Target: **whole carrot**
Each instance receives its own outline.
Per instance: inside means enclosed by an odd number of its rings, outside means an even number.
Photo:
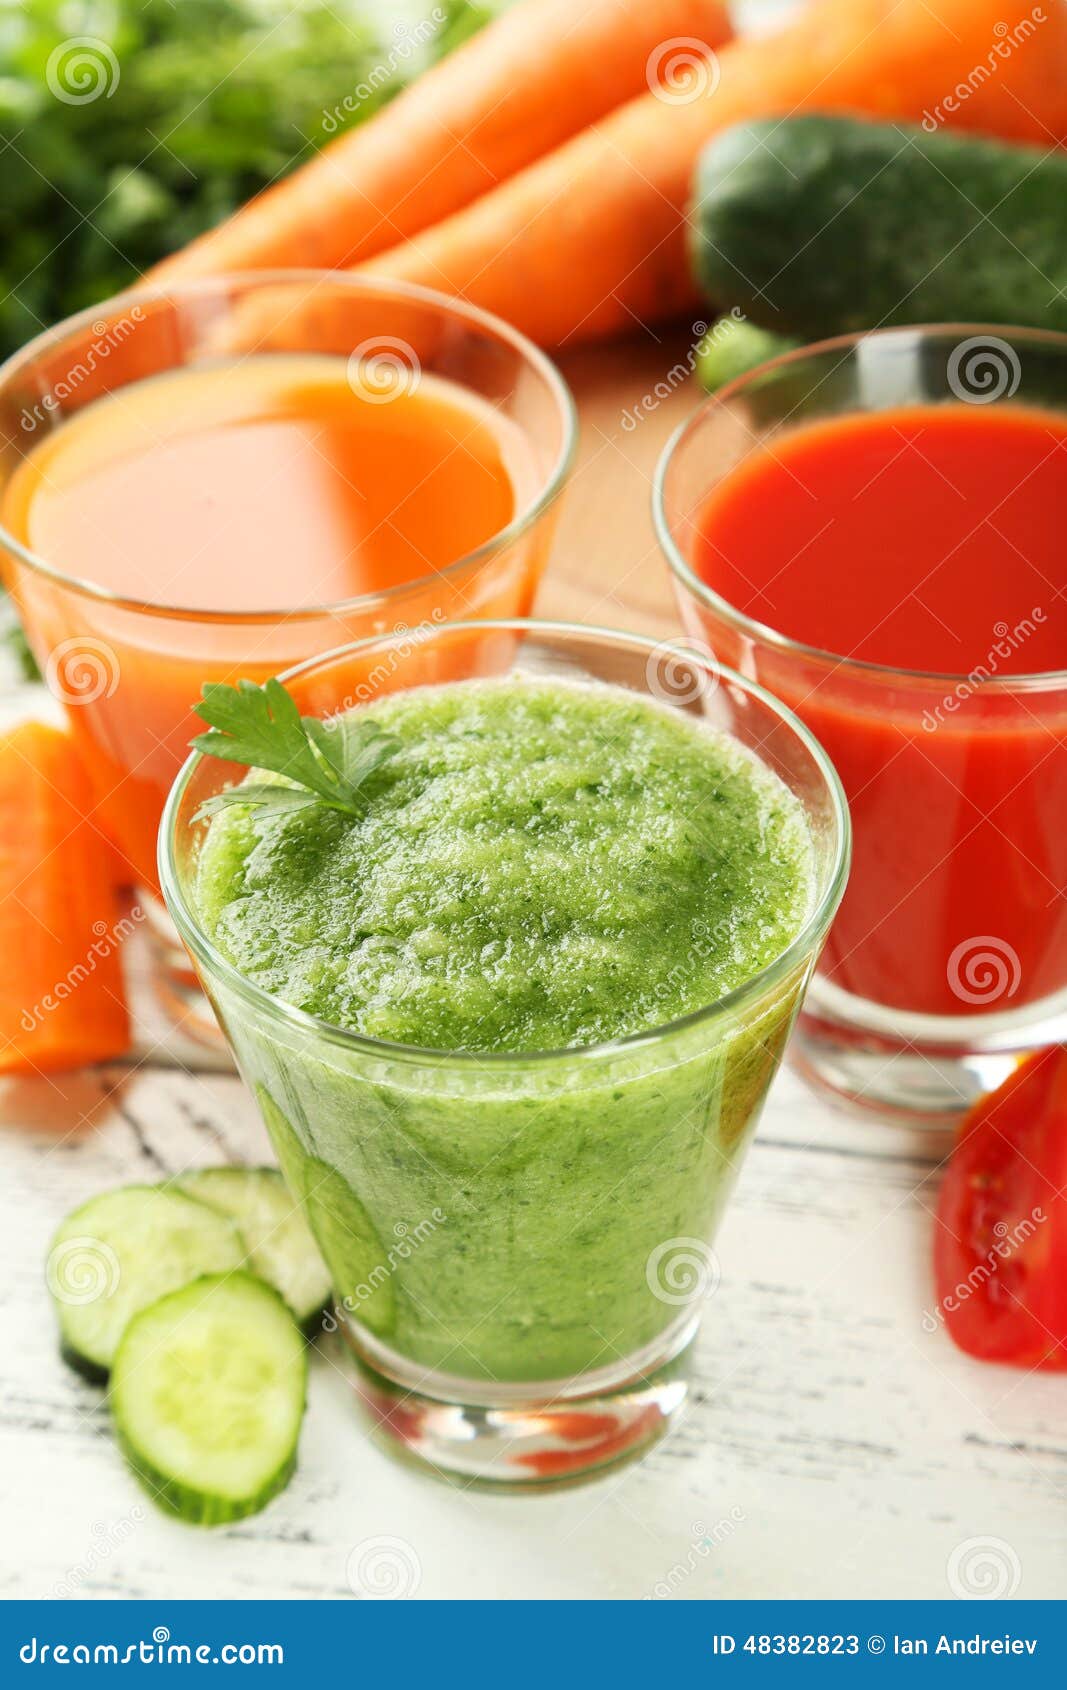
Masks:
[[[636,99],[458,214],[372,260],[363,271],[454,292],[504,316],[546,346],[599,336],[672,314],[696,301],[685,254],[686,207],[694,164],[707,139],[737,121],[802,111],[845,111],[877,117],[939,122],[1050,146],[1067,133],[1067,5],[1050,0],[1005,36],[1005,0],[817,0],[790,25],[771,36],[736,41],[719,52],[716,71],[688,102],[651,93]]]
[[[522,0],[428,72],[366,123],[345,133],[299,170],[258,196],[234,216],[149,272],[153,279],[178,280],[242,269],[289,266],[338,267],[355,263],[449,216],[656,81],[674,53],[718,48],[731,34],[725,0]]]

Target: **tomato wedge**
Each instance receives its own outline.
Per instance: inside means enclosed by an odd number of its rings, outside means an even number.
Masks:
[[[980,1359],[1029,1368],[1067,1369],[1067,1046],[1040,1051],[1023,1063],[998,1090],[981,1100],[966,1117],[941,1190],[935,1239],[934,1262],[939,1309],[949,1334],[960,1349]]]

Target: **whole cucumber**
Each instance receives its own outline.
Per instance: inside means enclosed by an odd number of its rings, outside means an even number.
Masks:
[[[705,391],[711,394],[766,361],[798,347],[802,343],[794,337],[780,335],[747,322],[740,314],[724,316],[708,330],[697,349],[697,374]]]
[[[941,322],[1010,324],[1067,330],[1067,155],[909,126],[876,124],[848,118],[812,116],[747,123],[727,130],[705,149],[698,164],[693,214],[693,261],[699,284],[719,307],[737,306],[754,324],[809,340],[886,325]]]

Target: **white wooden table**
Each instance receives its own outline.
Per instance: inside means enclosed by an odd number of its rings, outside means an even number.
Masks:
[[[335,1340],[323,1340],[315,1356],[298,1475],[266,1513],[226,1530],[197,1531],[160,1516],[123,1468],[100,1394],[61,1363],[41,1271],[50,1232],[67,1209],[99,1189],[223,1160],[265,1159],[267,1139],[236,1077],[177,1064],[146,1025],[131,1065],[0,1087],[0,1519],[0,1596],[351,1597],[349,1571],[379,1539],[399,1540],[408,1583],[423,1597],[945,1597],[967,1591],[1051,1598],[1067,1589],[1067,1378],[983,1367],[962,1357],[923,1312],[933,1306],[929,1243],[940,1141],[851,1119],[815,1099],[788,1070],[778,1081],[717,1247],[724,1271],[698,1344],[696,1392],[678,1428],[642,1462],[579,1490],[531,1497],[493,1496],[443,1486],[395,1465],[363,1435]],[[662,440],[693,398],[679,386],[632,431],[621,428],[621,413],[675,364],[679,347],[650,344],[624,353],[586,354],[569,367],[584,409],[583,462],[539,609],[667,633],[675,623],[647,517],[647,477]],[[9,691],[7,714],[24,707]]]

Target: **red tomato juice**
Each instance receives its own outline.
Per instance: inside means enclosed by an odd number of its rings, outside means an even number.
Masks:
[[[755,675],[800,713],[833,758],[848,795],[855,832],[853,875],[824,956],[823,974],[850,993],[898,1010],[963,1016],[1034,1003],[1067,985],[1067,679],[1067,663],[1067,418],[1025,406],[959,404],[901,408],[798,426],[772,437],[718,484],[697,514],[689,555],[694,570],[729,606],[813,652],[760,636],[694,599],[686,608],[691,623],[726,660]]]

